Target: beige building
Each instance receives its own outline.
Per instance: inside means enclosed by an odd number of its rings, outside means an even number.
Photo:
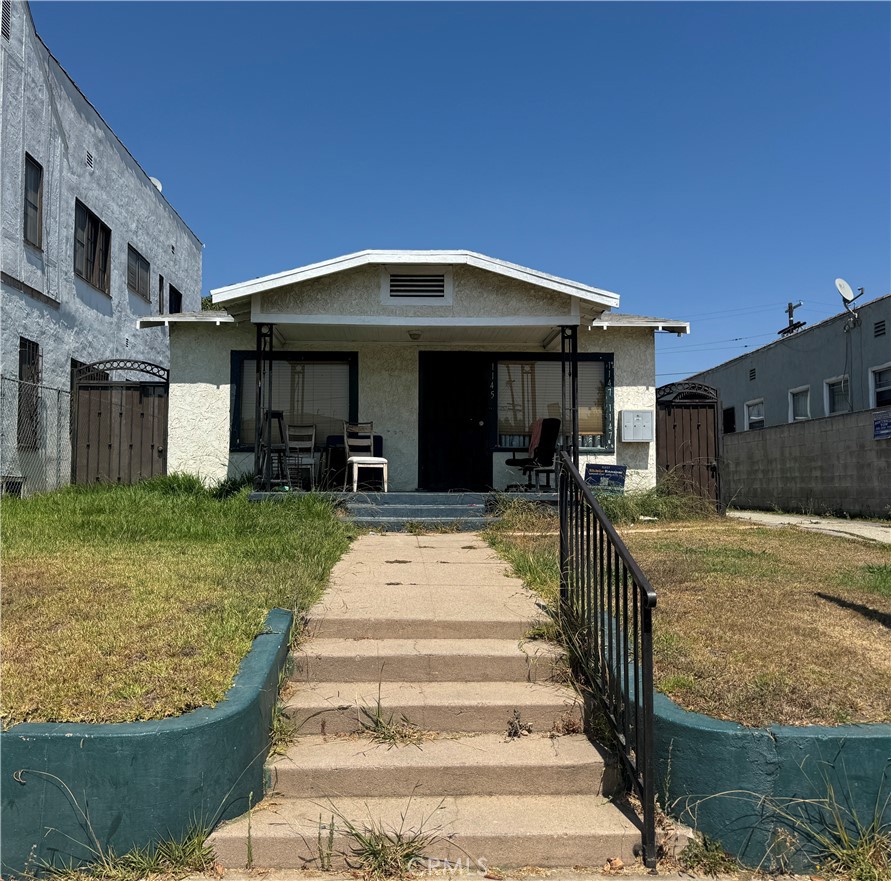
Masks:
[[[656,479],[655,441],[631,437],[630,418],[645,426],[655,411],[655,332],[688,333],[688,323],[616,313],[619,295],[468,251],[365,251],[211,291],[217,311],[142,319],[140,326],[169,325],[171,379],[167,469],[197,473],[209,481],[253,471],[256,426],[266,410],[281,411],[286,424],[314,424],[320,473],[328,450],[339,442],[344,420],[372,421],[388,463],[390,491],[502,489],[523,479],[505,460],[527,454],[532,423],[539,418],[561,418],[563,446],[572,447],[572,370],[577,370],[578,461],[627,465],[627,486],[652,486]],[[257,359],[262,366],[258,408]]]

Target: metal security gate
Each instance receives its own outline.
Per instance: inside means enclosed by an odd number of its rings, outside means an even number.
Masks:
[[[78,484],[104,483],[127,484],[166,473],[166,450],[168,403],[168,370],[148,362],[117,359],[97,362],[78,369],[74,376],[72,482]]]
[[[707,385],[686,382],[670,384],[657,389],[656,448],[657,468],[660,480],[673,480],[684,491],[710,500],[720,508],[719,442],[718,421],[719,402],[717,390]]]

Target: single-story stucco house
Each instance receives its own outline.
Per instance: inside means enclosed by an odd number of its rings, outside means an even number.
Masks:
[[[628,486],[652,486],[656,478],[655,442],[623,440],[622,412],[655,412],[655,332],[688,333],[686,322],[615,313],[620,298],[614,293],[468,251],[404,251],[360,252],[213,290],[213,304],[220,310],[141,319],[140,327],[168,325],[170,345],[168,470],[195,472],[210,481],[249,472],[255,467],[254,446],[260,395],[264,409],[282,411],[287,424],[315,424],[317,449],[342,433],[343,421],[372,421],[389,465],[389,491],[502,489],[521,480],[518,470],[504,463],[528,448],[532,423],[538,418],[562,418],[564,442],[571,446],[572,411],[566,408],[565,372],[577,364],[578,458],[581,466],[589,462],[626,465]],[[257,360],[263,385],[258,393]]]

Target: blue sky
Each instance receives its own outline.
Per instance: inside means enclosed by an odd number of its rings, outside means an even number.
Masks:
[[[891,6],[887,3],[128,3],[34,2],[36,28],[52,51],[206,245],[203,288],[212,288],[366,248],[467,248],[621,293],[623,311],[692,320],[692,335],[657,339],[659,381],[670,381],[776,339],[789,300],[805,302],[795,316],[813,323],[840,310],[833,280],[840,275],[873,298],[891,292]]]

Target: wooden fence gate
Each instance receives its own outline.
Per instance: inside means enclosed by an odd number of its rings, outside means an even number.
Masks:
[[[682,382],[657,388],[656,439],[657,468],[660,481],[667,477],[678,482],[684,490],[712,501],[718,509],[721,505],[720,491],[718,414],[719,408],[718,391],[712,387],[698,383]]]
[[[104,483],[127,484],[166,473],[166,448],[168,405],[168,370],[145,361],[115,359],[88,364],[78,369],[73,376],[72,439],[72,482],[78,484]]]

